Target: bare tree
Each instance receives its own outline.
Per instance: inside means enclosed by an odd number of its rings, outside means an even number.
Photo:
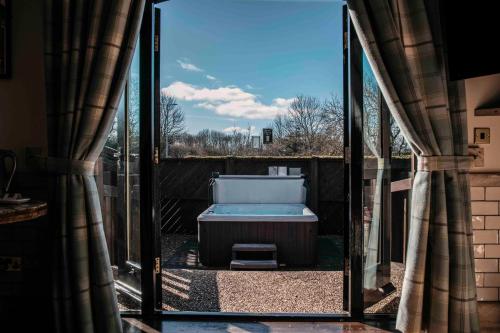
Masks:
[[[285,116],[278,114],[273,121],[274,122],[270,125],[273,129],[273,134],[274,140],[279,142],[281,140],[285,139],[286,134],[285,131]]]
[[[379,156],[381,152],[379,138],[381,122],[380,124],[380,104],[381,106],[380,96],[377,84],[372,75],[365,73],[363,79],[363,133],[365,145],[364,144],[365,151],[365,155]]]
[[[323,108],[324,118],[326,127],[325,128],[327,139],[327,144],[323,148],[325,153],[330,155],[343,156],[344,116],[344,110],[342,102],[338,96],[332,93],[329,98],[324,101]]]
[[[364,126],[365,153],[371,155],[380,149],[378,141],[380,121],[379,117],[380,113],[381,99],[382,97],[379,93],[378,87],[376,82],[372,76],[366,74],[364,75],[363,96],[364,118]],[[409,146],[392,116],[390,116],[390,135],[392,155],[395,156],[406,156],[412,153]]]
[[[396,123],[393,117],[391,115],[390,119],[391,137],[391,142],[392,154],[393,156],[406,157],[411,154],[411,150],[406,140],[403,136],[399,127]]]
[[[319,153],[325,138],[324,131],[326,127],[322,103],[319,99],[311,96],[299,95],[293,101],[290,105],[286,115],[279,115],[274,119],[273,126],[277,142],[283,146],[285,153],[300,154],[310,154]]]
[[[126,112],[121,113],[121,117],[124,118],[119,120],[120,123],[125,123],[124,117],[127,118],[129,146],[129,154],[139,154],[140,129],[139,131],[140,100],[139,93],[140,93],[139,78],[137,74],[132,74],[128,83],[127,87],[128,97],[129,99],[127,108],[125,105],[126,103],[125,101],[123,107]],[[121,135],[122,136],[126,133],[122,132]],[[123,140],[123,137],[120,139]]]
[[[299,95],[294,100],[289,107],[288,120],[290,130],[298,132],[299,137],[304,150],[306,152],[312,153],[317,152],[324,138],[325,123],[324,112],[321,101],[318,98],[309,96]]]
[[[371,154],[380,149],[378,141],[380,121],[379,117],[380,113],[381,101],[382,96],[380,95],[378,86],[372,75],[366,74],[364,76],[363,93],[363,98],[365,135],[365,148],[370,149],[371,152],[365,150],[365,153]],[[410,148],[402,134],[400,129],[396,123],[392,116],[390,116],[390,135],[392,155],[395,156],[406,156],[412,153]]]
[[[162,93],[160,97],[160,123],[161,147],[163,147],[164,155],[166,155],[168,145],[173,143],[176,138],[184,131],[184,113],[177,103],[176,99],[172,96],[167,95]]]

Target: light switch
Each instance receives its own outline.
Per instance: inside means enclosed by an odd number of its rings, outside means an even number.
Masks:
[[[21,271],[22,269],[22,261],[21,257],[14,257],[0,256],[0,272],[11,271]]]
[[[489,144],[490,142],[490,128],[475,128],[474,131],[474,143],[477,144]]]

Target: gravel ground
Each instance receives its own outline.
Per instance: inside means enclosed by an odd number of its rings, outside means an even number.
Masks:
[[[276,313],[345,313],[342,309],[342,271],[334,270],[329,271],[318,269],[299,271],[245,271],[185,269],[166,268],[162,269],[163,296],[163,310],[174,311],[233,312]],[[397,311],[404,270],[404,265],[393,263],[391,267],[392,281],[397,290],[386,298],[368,308],[365,312],[372,313],[393,313]],[[182,245],[193,239],[192,235],[177,235],[162,236],[162,256],[165,260],[173,256]],[[118,293],[119,310],[137,309],[139,304]]]
[[[212,270],[170,269],[163,269],[163,310],[174,311],[235,312],[274,313],[284,313],[288,312],[303,313],[345,313],[342,309],[342,271],[242,271]],[[399,297],[401,289],[402,274],[405,268],[399,264],[393,264],[392,271],[392,279],[397,291],[365,311],[371,313],[395,312],[399,303]]]
[[[342,272],[338,271],[233,271],[221,270],[217,271],[178,269],[164,269],[163,275],[164,290],[163,294],[164,310],[199,311],[243,312],[299,312],[322,313],[341,312],[342,304]],[[323,286],[333,286],[327,289]]]
[[[117,298],[119,311],[138,310],[140,310],[141,306],[142,305],[138,302],[117,291]]]
[[[163,297],[163,309],[170,311],[234,312],[275,313],[345,313],[342,309],[342,272],[317,269],[301,271],[243,271],[166,268],[162,269]],[[366,309],[367,313],[383,313],[396,312],[399,302],[399,298],[404,271],[404,265],[393,263],[391,267],[392,281],[397,290],[381,301]],[[162,256],[165,260],[173,256],[182,245],[193,239],[193,235],[181,235],[177,234],[162,238]],[[135,307],[135,304],[129,304],[119,297],[121,309]]]
[[[365,310],[366,313],[396,313],[398,309],[404,275],[405,266],[403,264],[391,262],[391,281],[396,289],[397,290],[379,302],[373,305]]]

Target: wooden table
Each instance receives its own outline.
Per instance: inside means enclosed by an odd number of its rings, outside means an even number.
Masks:
[[[13,223],[31,220],[38,218],[47,214],[47,203],[40,201],[30,201],[24,204],[12,205],[0,205],[0,225],[12,224]]]

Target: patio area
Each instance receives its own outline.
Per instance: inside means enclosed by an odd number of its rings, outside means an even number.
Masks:
[[[343,252],[342,238],[338,236],[319,236],[318,263],[315,268],[293,269],[281,268],[275,271],[233,271],[225,269],[211,269],[199,264],[198,257],[196,236],[181,234],[165,234],[162,238],[162,260],[163,309],[167,311],[232,312],[267,313],[346,313],[342,307],[343,274],[342,270]],[[401,264],[393,263],[391,267],[392,281],[398,290],[365,311],[374,313],[394,312],[397,308],[404,268]]]

